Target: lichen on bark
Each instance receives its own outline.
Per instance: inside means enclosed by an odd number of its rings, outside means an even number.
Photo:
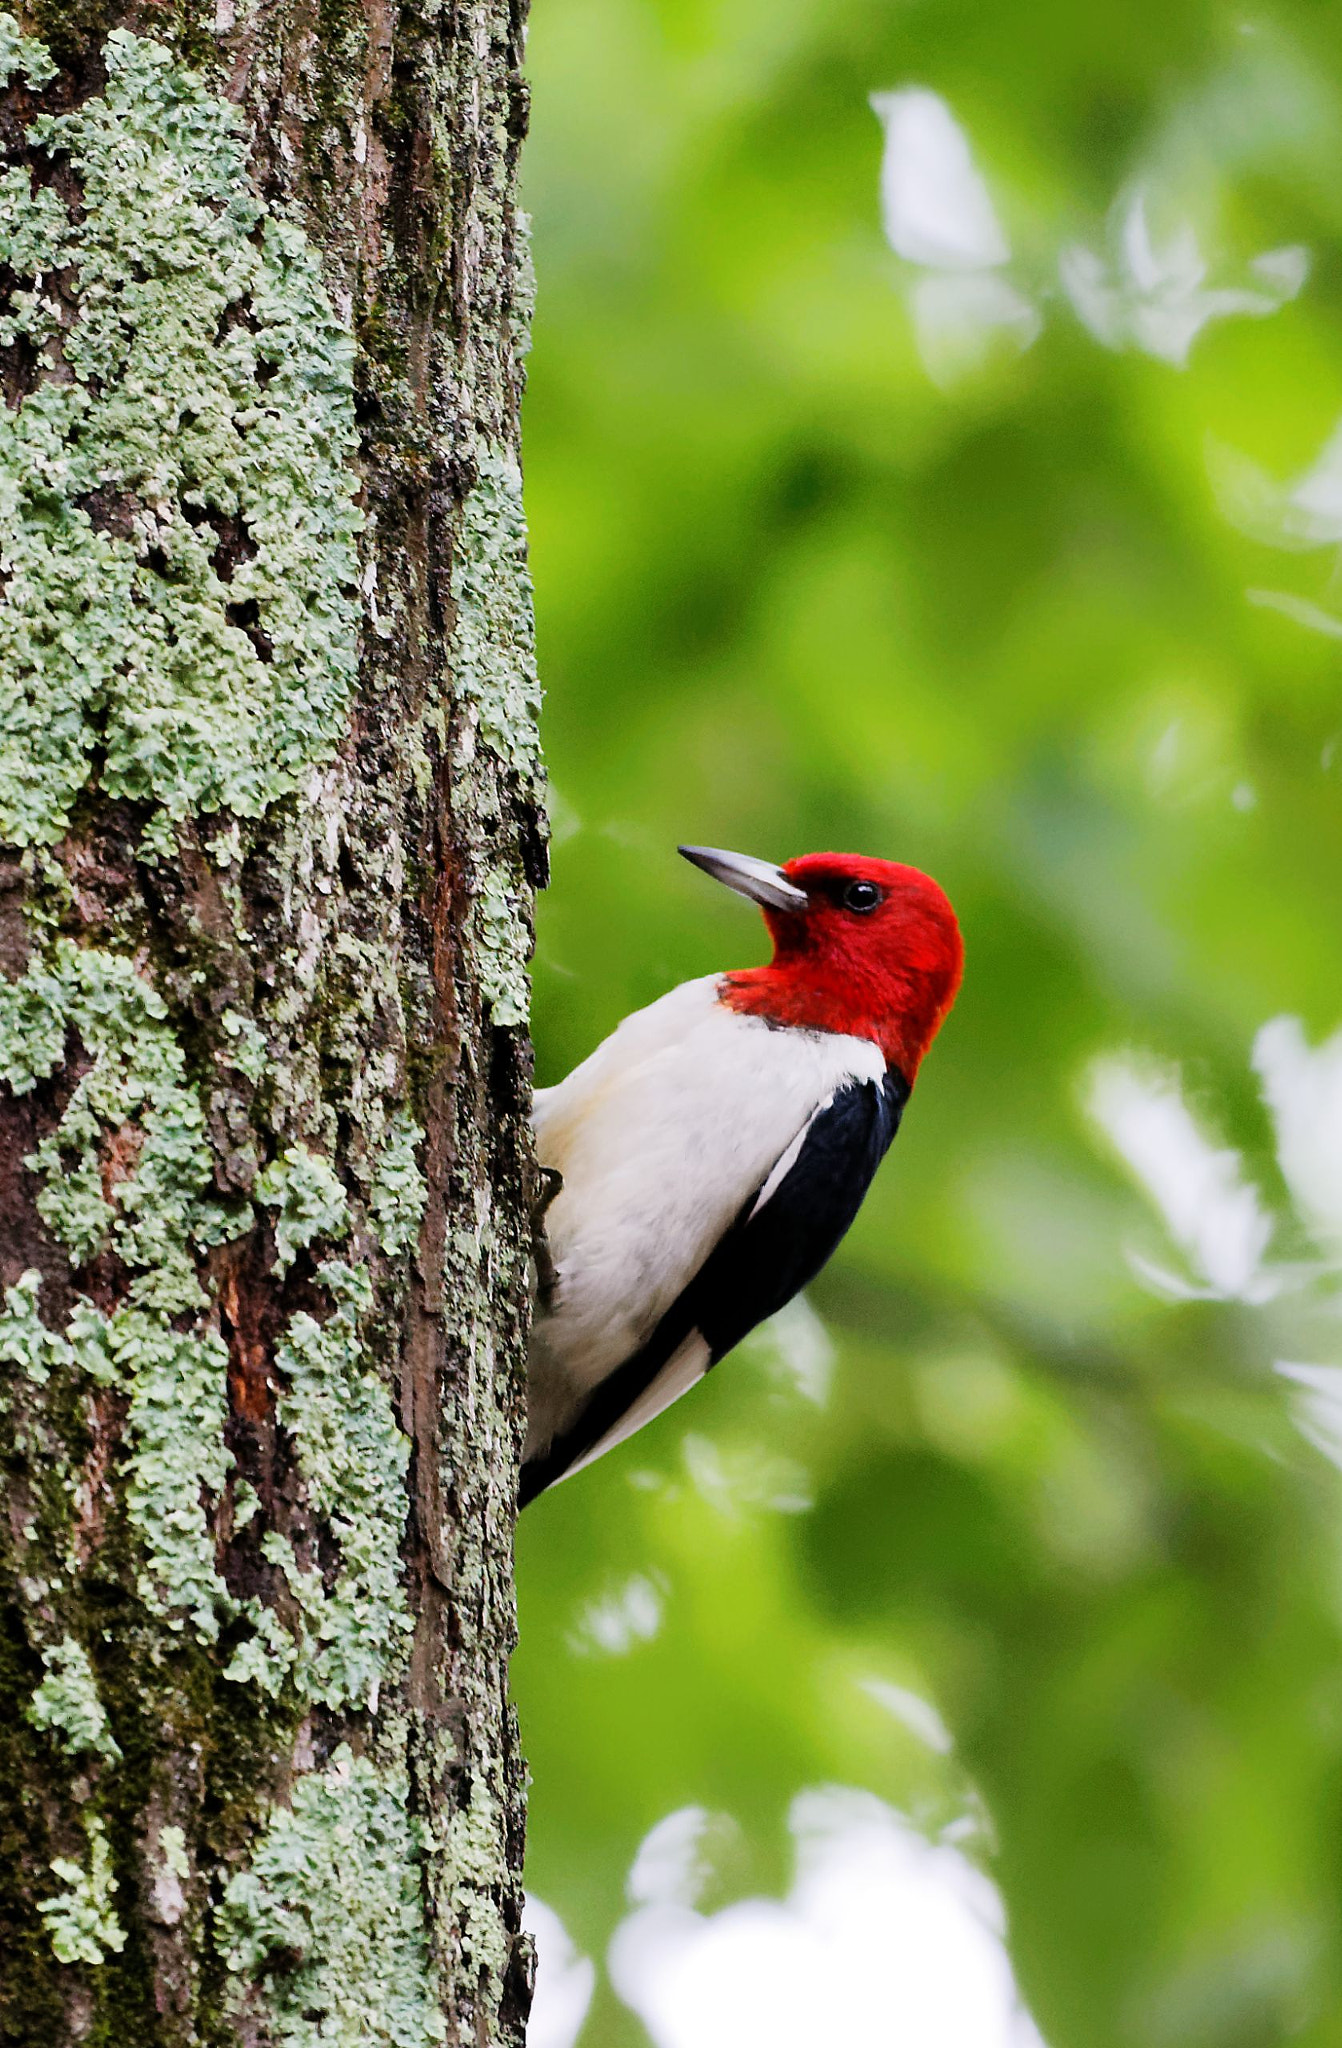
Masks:
[[[528,1966],[520,1929],[521,1765],[505,1689],[530,1187],[526,1013],[531,894],[544,872],[536,686],[516,438],[526,294],[512,186],[524,115],[518,17],[500,0],[312,14],[290,0],[201,20],[92,0],[62,14],[35,4],[0,20],[0,1206],[0,1413],[5,1429],[0,1599],[0,2013],[19,2039],[159,2044],[520,2043]]]
[[[275,1956],[300,1959],[281,1973],[273,2006],[275,2048],[366,2048],[370,2018],[362,1988],[371,1964],[383,1986],[375,2037],[392,2048],[420,2048],[445,2039],[447,2027],[430,1992],[420,1887],[424,1829],[408,1816],[408,1784],[394,1770],[381,1772],[342,1744],[325,1770],[300,1780],[290,1806],[279,1808],[249,1868],[229,1884],[220,1928],[237,1981],[273,1970]]]
[[[42,1652],[46,1674],[27,1707],[27,1719],[35,1726],[49,1731],[69,1756],[92,1750],[113,1763],[122,1755],[112,1736],[85,1650],[68,1635],[60,1643]]]
[[[110,1953],[121,1953],[127,1938],[116,1914],[112,1898],[117,1889],[103,1820],[93,1815],[87,1824],[87,1864],[82,1864],[63,1857],[52,1859],[51,1870],[66,1888],[41,1901],[38,1909],[47,1929],[54,1955],[61,1964],[81,1963],[101,1965]]]
[[[89,1062],[58,1121],[22,1160],[36,1184],[33,1199],[39,1219],[78,1269],[112,1258],[126,1275],[124,1299],[108,1314],[85,1293],[76,1295],[66,1329],[48,1329],[45,1370],[127,1392],[125,1508],[143,1543],[139,1588],[144,1601],[176,1625],[188,1616],[204,1639],[214,1641],[230,1601],[215,1568],[214,1539],[202,1500],[221,1497],[231,1462],[225,1443],[227,1355],[198,1275],[199,1255],[239,1223],[207,1195],[211,1165],[204,1117],[163,1004],[126,959],[60,937],[18,980],[0,986],[0,1078],[19,1100],[62,1066],[72,1034]],[[0,1360],[23,1364],[42,1276],[34,1268],[23,1273],[0,1321]]]
[[[298,223],[268,212],[250,185],[242,113],[157,42],[118,29],[103,44],[106,89],[69,111],[35,115],[23,133],[39,174],[63,161],[78,184],[77,206],[17,164],[0,179],[0,258],[20,279],[0,324],[0,344],[42,355],[56,343],[67,377],[41,380],[0,416],[0,570],[10,582],[0,624],[0,667],[9,679],[0,768],[0,834],[19,843],[59,838],[97,746],[104,792],[152,800],[174,818],[223,808],[253,817],[338,747],[356,683],[358,627],[352,335],[332,312],[315,253]],[[50,63],[8,16],[0,25],[0,59],[42,84]]]

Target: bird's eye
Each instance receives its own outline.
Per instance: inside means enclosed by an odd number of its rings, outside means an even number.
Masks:
[[[856,913],[865,913],[874,909],[882,899],[882,894],[878,886],[869,881],[857,880],[848,884],[844,891],[842,901],[845,908]]]

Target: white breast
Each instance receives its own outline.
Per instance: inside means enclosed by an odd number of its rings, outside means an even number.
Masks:
[[[534,1120],[539,1160],[560,1173],[564,1182],[545,1219],[558,1279],[554,1302],[538,1322],[532,1343],[530,1455],[563,1428],[588,1391],[640,1347],[756,1189],[764,1183],[821,1101],[850,1079],[882,1079],[882,1055],[869,1040],[782,1028],[727,1010],[717,999],[720,976],[686,983],[628,1019],[559,1086],[536,1093]]]

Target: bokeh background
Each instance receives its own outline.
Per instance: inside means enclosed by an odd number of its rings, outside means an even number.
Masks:
[[[539,289],[526,423],[527,483],[555,814],[554,885],[541,910],[534,1023],[541,1080],[556,1080],[624,1014],[683,978],[764,956],[756,914],[675,859],[682,838],[780,858],[816,848],[876,852],[930,869],[962,913],[968,977],[859,1223],[815,1288],[656,1425],[524,1515],[515,1685],[533,1774],[529,1875],[542,1960],[534,2048],[1027,2048],[1242,2048],[1342,2042],[1342,374],[1342,14],[1336,6],[1206,0],[1010,7],[984,0],[534,0],[528,187]]]

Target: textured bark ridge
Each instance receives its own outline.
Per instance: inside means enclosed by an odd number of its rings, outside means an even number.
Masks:
[[[504,0],[217,0],[217,12],[106,0],[39,0],[0,19],[0,1473],[0,2042],[312,2048],[521,2043],[529,1976],[519,1931],[522,1771],[506,1690],[530,1188],[526,958],[545,852],[516,421],[528,295],[512,185],[524,120],[519,11]]]

